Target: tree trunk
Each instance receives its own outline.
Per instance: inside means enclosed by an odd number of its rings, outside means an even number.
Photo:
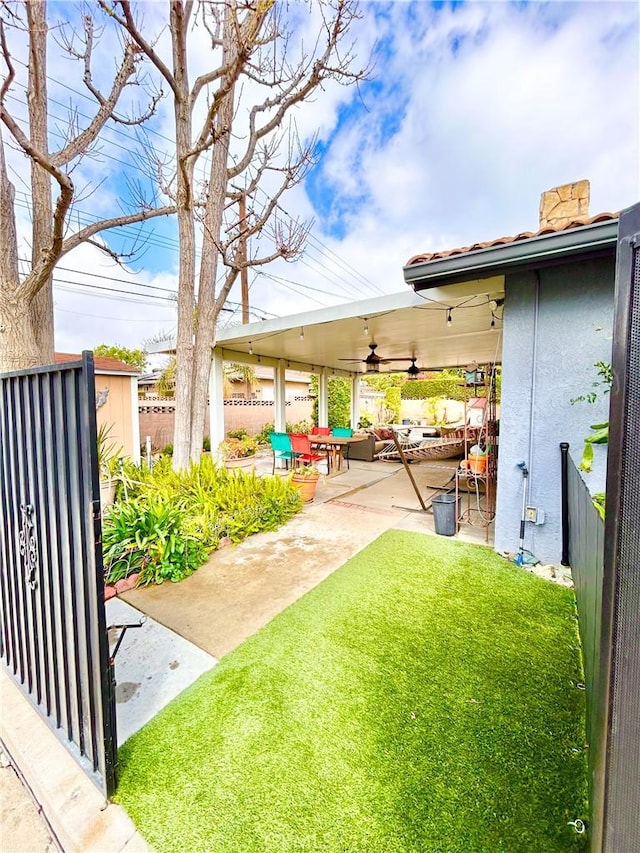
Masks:
[[[0,373],[25,368],[40,366],[42,362],[38,345],[32,322],[32,312],[24,310],[24,306],[15,298],[5,297],[4,279],[0,296],[0,327],[2,331],[0,351]]]
[[[47,48],[46,2],[26,3],[26,9],[30,35],[29,44],[29,59],[27,99],[29,113],[30,139],[37,149],[46,155],[48,154],[48,133],[47,110],[48,102],[46,72]],[[48,173],[32,158],[31,165],[32,208],[32,239],[31,254],[33,267],[44,249],[48,247],[51,241],[53,213],[52,206],[51,179]],[[41,364],[53,363],[54,351],[54,322],[52,279],[49,275],[31,304],[32,322],[40,354]]]
[[[181,3],[173,2],[171,6],[171,27],[174,65],[173,72],[177,91],[174,100],[177,177],[177,212],[180,250],[179,269],[177,340],[176,346],[175,411],[173,464],[174,471],[188,467],[190,454],[191,416],[193,393],[193,347],[195,260],[195,232],[192,194],[193,182],[193,168],[188,154],[191,147],[191,110],[190,106],[186,46],[188,21],[184,17],[184,11]]]
[[[0,134],[0,372],[10,371],[39,364],[39,353],[33,330],[31,312],[21,305],[17,239],[14,210],[14,188],[8,178],[2,137]]]
[[[216,121],[218,137],[212,154],[207,201],[205,212],[198,294],[198,317],[193,370],[193,394],[191,412],[191,458],[196,462],[200,457],[205,425],[212,352],[214,346],[217,316],[216,305],[216,280],[219,249],[217,244],[222,228],[227,186],[227,167],[234,106],[234,87],[232,86],[221,102]],[[235,44],[230,11],[228,6],[225,12],[223,42],[223,65],[228,67],[233,61]]]

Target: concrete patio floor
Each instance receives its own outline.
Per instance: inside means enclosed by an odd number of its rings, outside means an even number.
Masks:
[[[353,460],[349,469],[329,477],[321,477],[314,501],[278,530],[252,536],[236,546],[226,546],[213,553],[207,563],[190,577],[180,583],[131,590],[122,596],[129,604],[217,659],[237,646],[390,527],[435,534],[433,514],[423,512],[405,469],[400,464],[379,462],[368,463]],[[425,502],[438,493],[437,487],[449,483],[457,465],[455,459],[411,465],[411,469]],[[457,538],[485,544],[485,528],[463,525]],[[256,467],[259,473],[270,473],[271,456],[258,459]]]

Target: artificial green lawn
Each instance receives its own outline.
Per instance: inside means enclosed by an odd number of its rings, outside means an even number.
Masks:
[[[487,549],[426,535],[390,530],[219,663],[121,748],[117,798],[158,853],[237,853],[321,851],[328,853],[411,853],[419,851],[528,851],[576,851],[586,846],[568,822],[586,816],[583,692],[574,686],[581,678],[573,592],[529,575]]]

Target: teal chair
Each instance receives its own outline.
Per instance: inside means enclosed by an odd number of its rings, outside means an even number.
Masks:
[[[290,437],[287,433],[279,432],[271,432],[269,437],[273,454],[273,459],[272,474],[275,474],[275,463],[276,459],[284,459],[286,467],[289,468],[289,462],[297,458],[298,454],[293,452]]]
[[[331,432],[332,435],[338,437],[353,437],[353,430],[350,428],[346,428],[334,427]],[[349,471],[349,444],[345,444],[343,447],[343,458],[347,464],[347,468]]]

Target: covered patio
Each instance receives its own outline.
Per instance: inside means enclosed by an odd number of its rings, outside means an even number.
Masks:
[[[501,361],[501,311],[496,309],[504,300],[504,280],[501,275],[432,289],[426,294],[418,294],[411,291],[229,328],[219,332],[213,355],[210,385],[210,432],[212,447],[224,439],[223,361],[273,367],[275,384],[275,430],[284,431],[286,426],[285,371],[289,369],[317,374],[319,378],[318,417],[319,427],[328,425],[327,381],[332,375],[351,378],[351,427],[356,428],[359,420],[360,378],[368,373],[401,372],[411,366],[411,358],[418,368],[428,370],[446,367],[461,367],[475,361],[481,363]],[[384,361],[378,365],[365,364],[373,344],[377,344],[375,353]]]

